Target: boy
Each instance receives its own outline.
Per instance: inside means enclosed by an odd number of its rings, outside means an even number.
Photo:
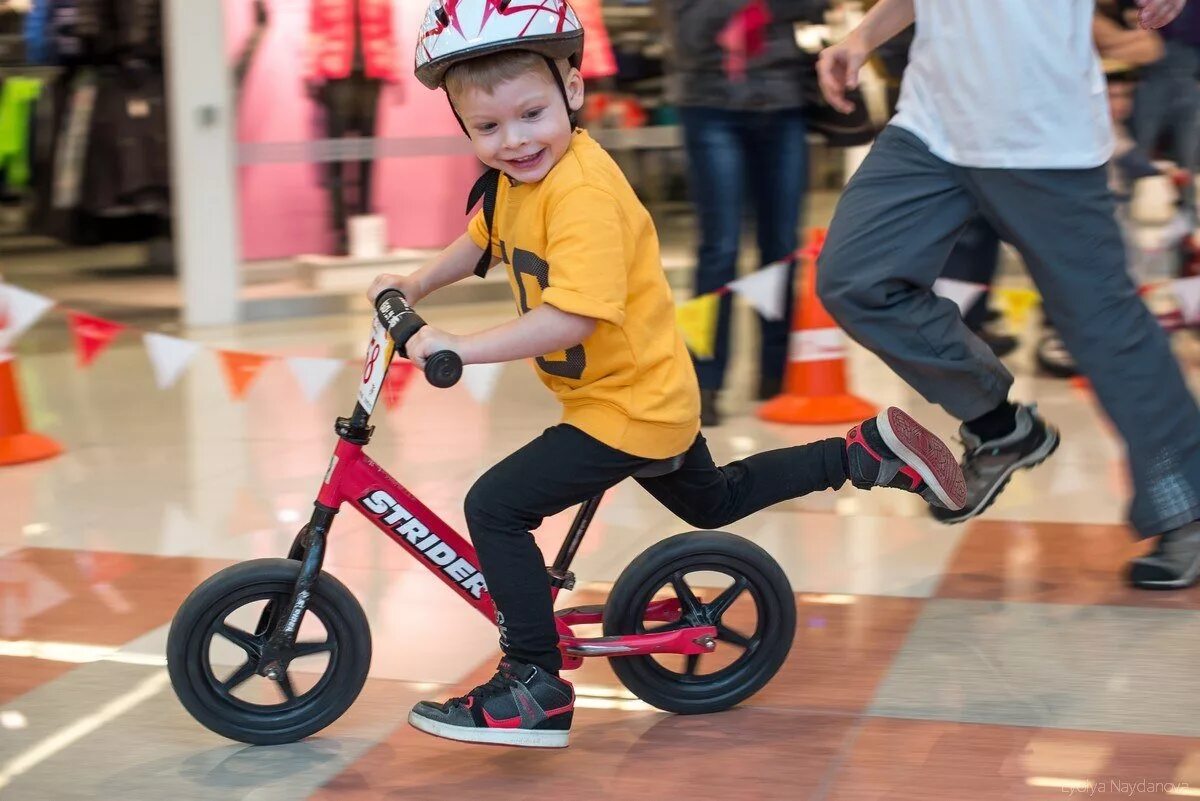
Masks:
[[[543,519],[605,491],[645,466],[681,457],[672,473],[638,480],[655,498],[696,528],[717,528],[782,500],[852,481],[857,487],[890,486],[918,493],[931,502],[955,507],[964,501],[964,480],[947,447],[898,409],[890,409],[841,438],[763,453],[718,469],[699,433],[699,390],[692,362],[675,327],[672,295],[662,270],[654,225],[615,163],[585,132],[574,130],[572,116],[583,104],[584,87],[577,67],[583,33],[566,0],[509,8],[502,0],[434,0],[418,40],[417,77],[429,88],[445,87],[453,109],[494,180],[467,232],[428,265],[409,276],[380,276],[367,292],[372,301],[383,288],[397,288],[414,304],[431,291],[503,262],[521,313],[518,319],[486,331],[458,337],[426,325],[405,347],[419,367],[434,351],[453,349],[467,364],[535,358],[539,377],[564,405],[564,420],[489,470],[471,489],[464,504],[467,524],[496,608],[504,656],[494,678],[460,698],[416,704],[408,721],[422,731],[456,740],[548,747],[566,746],[575,698],[570,683],[558,677],[561,661],[545,562],[531,535]]]

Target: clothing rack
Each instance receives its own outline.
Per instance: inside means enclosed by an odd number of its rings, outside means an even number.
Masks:
[[[56,78],[63,72],[63,68],[58,66],[26,65],[28,66],[0,66],[0,79],[12,77],[19,77],[38,78],[49,80]]]

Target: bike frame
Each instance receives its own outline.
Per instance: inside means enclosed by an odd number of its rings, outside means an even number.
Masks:
[[[473,546],[363,452],[374,430],[368,423],[391,361],[394,345],[377,320],[364,369],[358,403],[351,418],[339,418],[335,429],[339,438],[308,524],[298,535],[288,556],[303,563],[286,615],[264,610],[264,622],[271,633],[260,664],[266,676],[293,644],[311,592],[322,566],[327,535],[337,512],[346,504],[357,510],[446,584],[455,593],[494,624],[497,615]],[[690,626],[662,632],[591,638],[575,637],[570,627],[602,622],[603,604],[563,609],[556,614],[565,669],[578,668],[586,656],[634,656],[664,653],[688,655],[710,653],[715,649],[716,628],[711,625]],[[603,496],[597,496],[582,504],[552,567],[548,568],[554,598],[560,588],[574,586],[569,567]],[[673,623],[683,618],[682,604],[676,597],[650,602],[643,620]]]

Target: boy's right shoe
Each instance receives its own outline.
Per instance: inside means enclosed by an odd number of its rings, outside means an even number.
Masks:
[[[966,482],[966,500],[961,509],[953,510],[931,505],[931,512],[934,518],[943,523],[952,524],[963,522],[980,514],[989,507],[1017,470],[1034,467],[1047,459],[1059,445],[1059,432],[1037,415],[1036,406],[1017,405],[1016,426],[1013,432],[1003,437],[984,442],[962,425],[959,432],[966,450],[961,463]]]
[[[535,666],[504,658],[492,679],[463,696],[440,703],[421,701],[414,706],[408,720],[413,727],[435,736],[467,742],[533,747],[566,747],[573,715],[574,691],[570,683]]]

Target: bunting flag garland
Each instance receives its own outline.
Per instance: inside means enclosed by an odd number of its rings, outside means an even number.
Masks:
[[[216,353],[233,399],[242,399],[265,366],[272,360],[283,359],[308,399],[315,402],[348,363],[358,364],[358,360],[281,356],[218,349],[159,333],[139,331],[159,389],[174,387],[202,349]],[[719,289],[676,305],[676,322],[689,349],[700,360],[713,357],[720,297],[729,292],[735,292],[767,320],[782,319],[791,288],[787,283],[791,259],[766,266]],[[1020,287],[993,287],[950,279],[938,279],[933,288],[935,293],[951,300],[964,312],[985,292],[990,291],[1011,325],[1021,327],[1041,300],[1036,290]],[[11,345],[55,304],[52,299],[0,282],[0,353]],[[127,326],[68,308],[59,309],[68,317],[80,367],[89,367]],[[1188,326],[1200,326],[1200,275],[1149,283],[1139,288],[1143,296],[1160,288],[1170,288],[1178,302],[1179,312],[1174,316]],[[495,391],[504,364],[467,365],[461,383],[477,402],[487,403]],[[409,361],[398,359],[392,367],[380,395],[389,410],[396,407],[418,371]],[[814,255],[819,246],[815,242],[808,251],[798,251],[796,258]]]
[[[345,366],[345,361],[337,359],[323,358],[292,357],[285,360],[288,367],[300,385],[305,397],[311,402],[315,402],[335,377]]]
[[[47,311],[55,305],[53,300],[9,284],[0,283],[0,351],[7,349]]]
[[[148,332],[143,335],[143,342],[152,365],[158,387],[164,390],[173,386],[195,358],[200,349],[200,345],[189,341],[157,333]]]
[[[86,367],[92,364],[99,355],[126,327],[122,324],[74,311],[68,311],[69,324],[76,346],[78,362],[81,367]]]
[[[999,307],[1009,322],[1015,327],[1019,328],[1023,326],[1028,318],[1029,314],[1041,301],[1041,297],[1036,291],[1029,289],[1004,287],[991,290],[997,299]]]
[[[475,364],[464,365],[462,380],[475,401],[482,404],[488,402],[494,393],[504,363]]]
[[[406,359],[397,358],[390,367],[381,389],[381,396],[385,406],[389,410],[393,410],[397,407],[404,392],[417,371],[416,366]]]
[[[689,349],[698,359],[711,359],[714,354],[715,340],[720,294],[715,292],[699,296],[676,307],[677,324]]]
[[[261,354],[233,351],[218,350],[217,353],[232,395],[237,400],[243,399],[250,386],[266,365],[273,357]]]
[[[965,315],[978,299],[987,289],[986,285],[961,281],[955,279],[939,278],[933,285],[933,292],[941,297],[946,298],[956,303],[960,310],[960,314]]]
[[[770,264],[747,276],[729,283],[727,287],[745,299],[766,319],[774,321],[781,320],[784,316],[790,288],[787,284],[789,261],[783,261]]]

